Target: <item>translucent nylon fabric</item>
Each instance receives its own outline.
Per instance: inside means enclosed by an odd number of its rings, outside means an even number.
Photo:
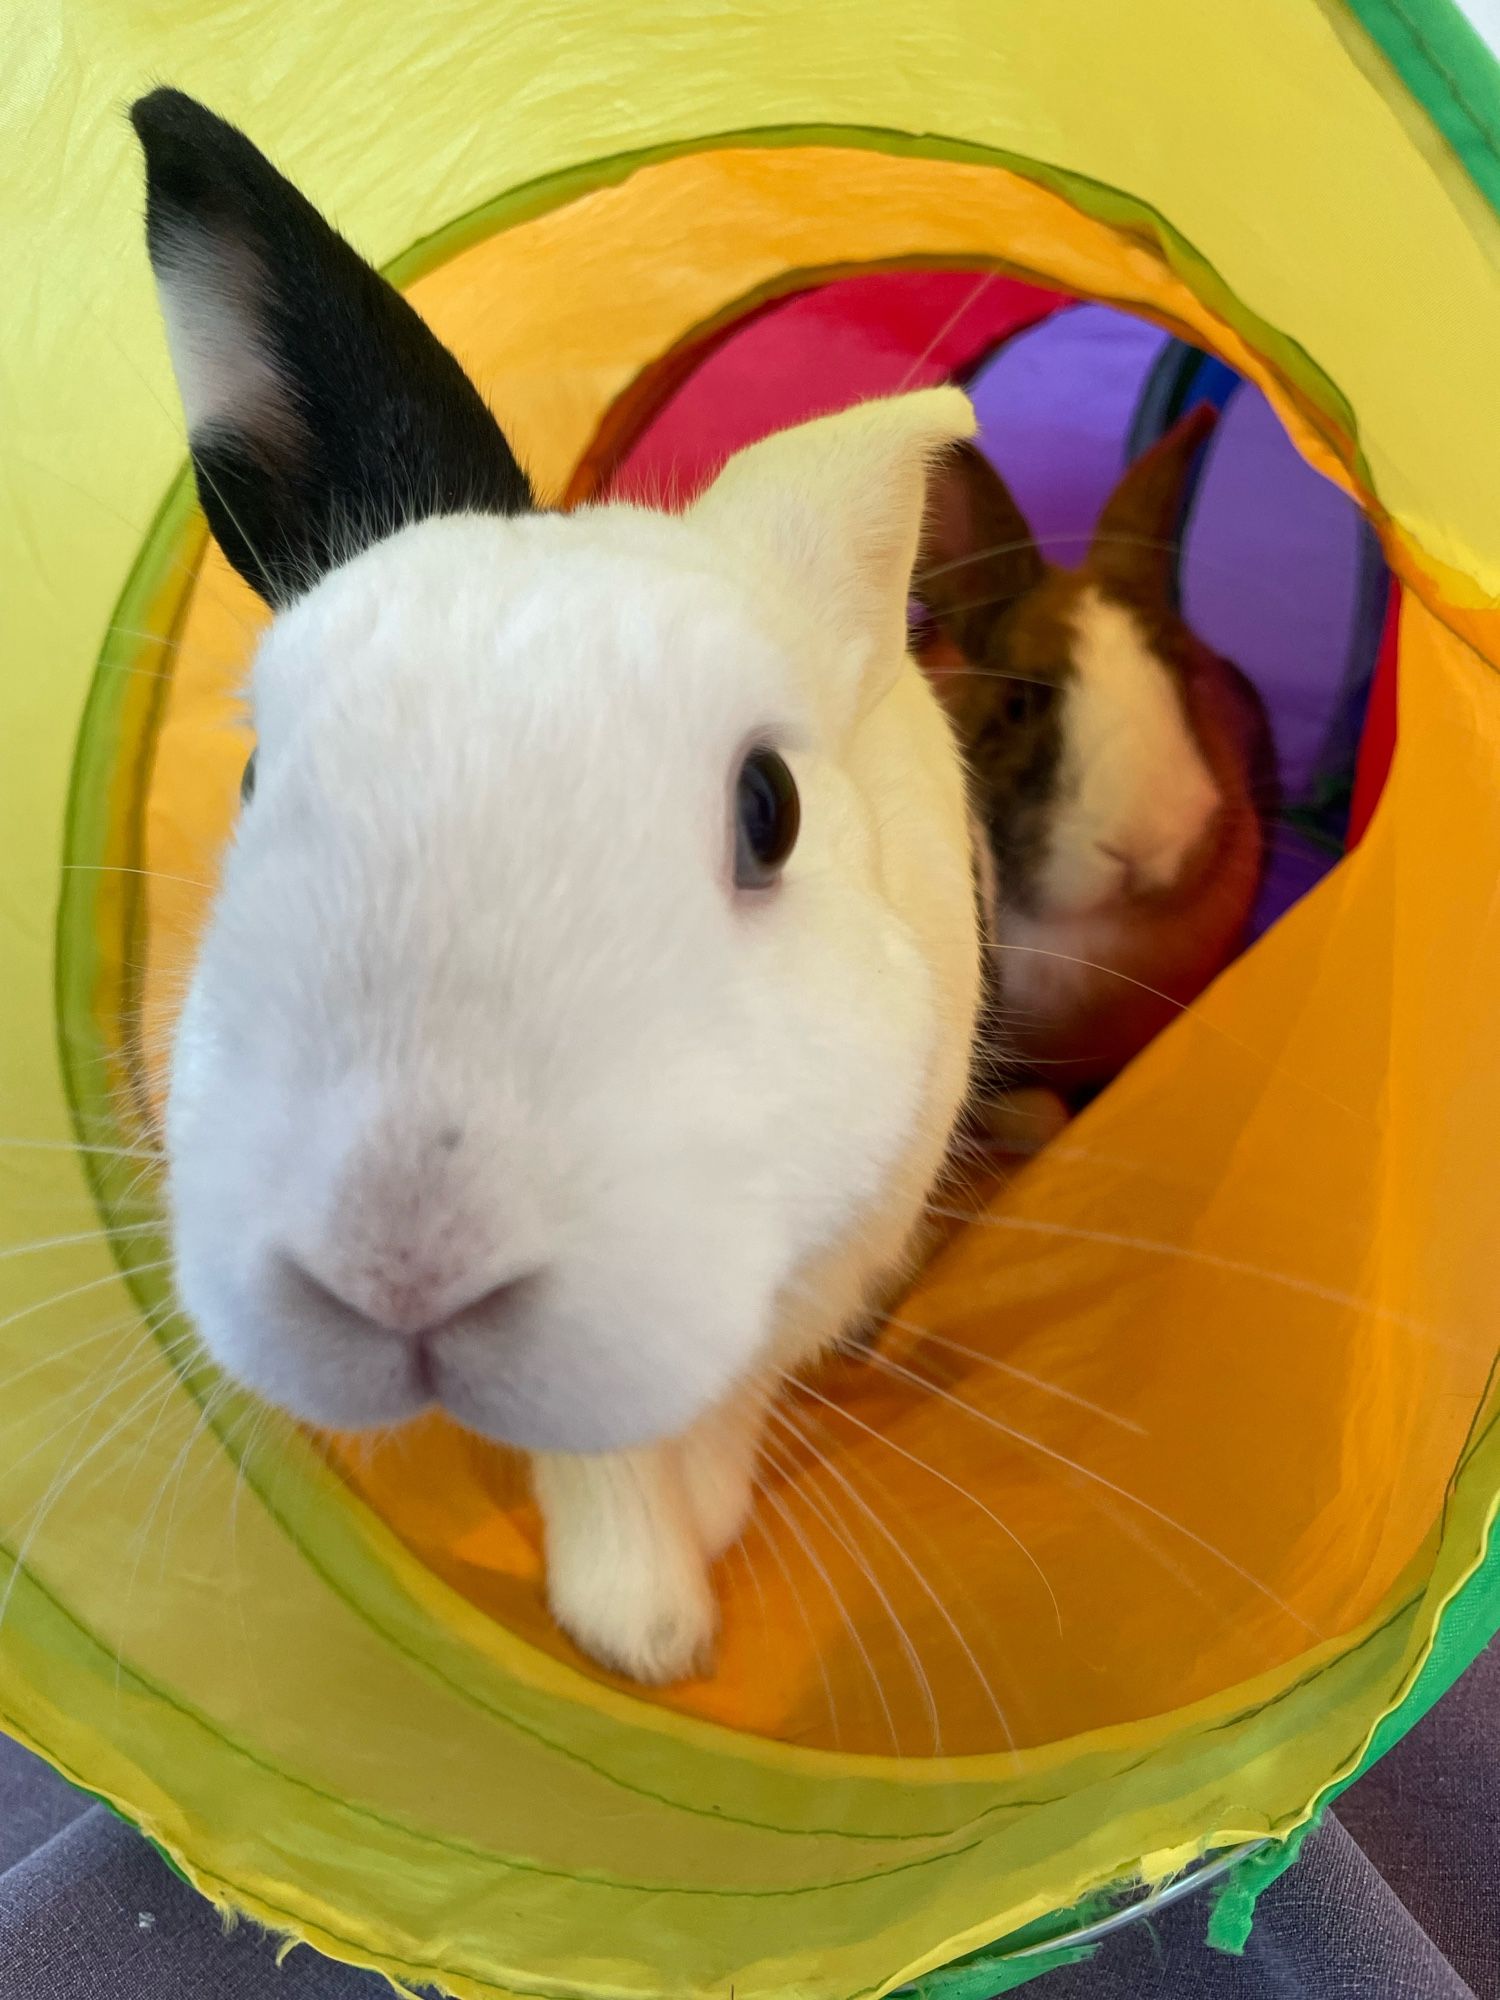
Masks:
[[[1492,1004],[1500,964],[1497,632],[1500,276],[1495,220],[1410,105],[1315,4],[1032,8],[754,5],[710,22],[684,0],[638,35],[598,3],[535,9],[162,8],[147,21],[72,2],[24,8],[3,138],[22,168],[0,198],[26,310],[5,316],[8,673],[0,681],[8,1032],[0,1041],[5,1242],[52,1246],[0,1259],[0,1721],[143,1824],[207,1892],[340,1955],[465,1994],[852,1996],[886,1991],[1139,1865],[1161,1873],[1207,1845],[1290,1828],[1363,1755],[1481,1556],[1496,1494]],[[1399,754],[1366,840],[1012,1190],[953,1238],[900,1316],[953,1342],[940,1378],[992,1422],[870,1376],[824,1382],[836,1468],[921,1559],[907,1565],[867,1527],[884,1601],[848,1565],[826,1520],[848,1497],[815,1473],[782,1489],[849,1611],[846,1623],[803,1550],[725,1571],[727,1652],[714,1681],[653,1700],[587,1672],[540,1615],[533,1525],[503,1463],[436,1425],[396,1457],[334,1453],[268,1429],[141,1315],[166,1302],[147,1160],[158,1047],[229,823],[243,750],[232,702],[256,621],[192,516],[138,233],[138,187],[118,104],[162,75],[242,120],[377,259],[397,259],[416,302],[476,372],[545,488],[580,491],[653,405],[686,345],[810,274],[923,260],[988,265],[1140,310],[1218,352],[1262,386],[1307,457],[1371,508],[1402,581]],[[1079,1399],[1068,1403],[972,1356],[992,1356]],[[928,1664],[929,1706],[896,1625]]]

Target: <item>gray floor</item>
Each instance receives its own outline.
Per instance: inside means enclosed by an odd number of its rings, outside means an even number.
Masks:
[[[1051,1974],[1026,1991],[1043,2000],[1500,2000],[1500,1647],[1498,1642],[1430,1718],[1340,1802],[1339,1813],[1309,1845],[1302,1861],[1263,1898],[1250,1949],[1242,1960],[1209,1953],[1202,1941],[1204,1912],[1191,1901],[1112,1940],[1093,1962]],[[386,1982],[329,1963],[300,1948],[278,1969],[273,1943],[245,1926],[227,1935],[220,1922],[120,1821],[80,1798],[14,1746],[0,1740],[0,2000],[391,2000]]]

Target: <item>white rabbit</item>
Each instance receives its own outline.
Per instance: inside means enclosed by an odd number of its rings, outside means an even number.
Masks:
[[[764,1398],[785,1372],[827,1348],[903,1270],[965,1094],[981,976],[964,780],[948,721],[906,648],[906,606],[930,460],[974,427],[962,392],[936,389],[812,423],[745,450],[681,517],[621,506],[543,514],[493,418],[450,354],[242,135],[181,94],[161,89],[133,109],[148,168],[148,237],[204,508],[226,554],[276,612],[249,678],[257,751],[173,1046],[165,1139],[177,1288],[206,1346],[228,1372],[298,1418],[339,1429],[392,1425],[430,1406],[533,1455],[554,1614],[589,1654],[642,1681],[670,1680],[708,1663],[716,1621],[707,1567],[745,1520]]]

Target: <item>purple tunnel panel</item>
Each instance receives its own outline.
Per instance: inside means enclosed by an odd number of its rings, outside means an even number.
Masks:
[[[980,419],[982,447],[1005,478],[1045,555],[1067,567],[1082,560],[1103,502],[1123,472],[1125,442],[1149,373],[1169,337],[1155,326],[1104,306],[1074,305],[1012,338],[984,363],[968,383]]]

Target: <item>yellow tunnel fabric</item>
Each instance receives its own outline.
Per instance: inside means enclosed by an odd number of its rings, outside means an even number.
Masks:
[[[1500,789],[1499,226],[1346,18],[1309,0],[1024,6],[751,5],[710,24],[685,0],[641,24],[608,7],[404,9],[160,8],[148,19],[71,1],[21,8],[25,64],[0,97],[8,156],[28,163],[1,211],[32,310],[5,323],[8,672],[0,689],[8,1027],[0,1042],[0,1201],[7,1219],[0,1276],[0,1722],[143,1823],[208,1892],[343,1956],[474,1994],[850,1996],[884,1991],[1128,1871],[1295,1824],[1412,1682],[1444,1604],[1478,1562],[1500,1488],[1490,1154],[1500,1112],[1489,999],[1500,980]],[[942,1694],[936,1736],[896,1629],[825,1529],[833,1488],[806,1474],[781,1488],[858,1622],[863,1651],[805,1571],[726,1565],[727,1658],[713,1682],[651,1700],[588,1671],[540,1615],[533,1525],[498,1457],[432,1424],[403,1457],[315,1449],[216,1385],[174,1328],[141,1330],[168,1295],[146,1156],[160,1042],[230,818],[243,750],[233,699],[257,621],[188,506],[121,102],[161,75],[241,121],[377,261],[397,260],[419,306],[473,369],[545,486],[563,492],[684,341],[804,274],[921,259],[1014,270],[1153,314],[1262,382],[1306,455],[1370,506],[1403,579],[1400,754],[1368,839],[934,1263],[902,1317],[1111,1412],[1109,1425],[973,1358],[946,1377],[992,1424],[854,1372],[822,1390],[952,1483],[944,1487],[852,1426],[836,1430],[838,1473],[904,1525],[948,1613],[878,1544],[882,1584]],[[1048,1579],[958,1497],[961,1487],[1006,1521]],[[131,1283],[92,1224],[98,1191]],[[130,1154],[71,1150],[70,1092],[89,1144]]]

